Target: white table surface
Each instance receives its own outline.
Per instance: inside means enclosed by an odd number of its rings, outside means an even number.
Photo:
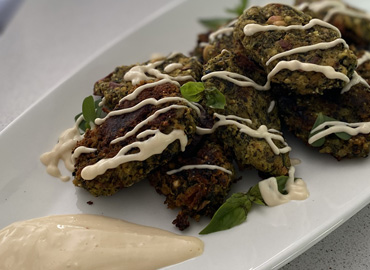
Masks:
[[[57,85],[75,72],[105,48],[107,44],[116,39],[126,31],[135,27],[137,20],[150,15],[170,4],[172,0],[121,0],[106,0],[102,1],[94,0],[29,0],[23,2],[5,29],[0,35],[0,92],[1,96],[0,115],[0,132],[4,129],[30,106],[49,92]],[[332,233],[281,269],[370,269],[370,204]],[[362,2],[370,6],[366,1],[355,1],[360,7]]]

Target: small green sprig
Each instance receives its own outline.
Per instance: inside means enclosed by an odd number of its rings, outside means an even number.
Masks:
[[[225,96],[216,88],[215,87],[209,88],[205,88],[204,83],[200,82],[188,82],[183,85],[180,88],[182,96],[189,101],[194,102],[198,102],[204,98],[206,101],[206,105],[211,108],[220,109],[224,109],[226,102]]]
[[[93,96],[90,95],[83,100],[82,107],[82,112],[76,115],[75,118],[75,122],[82,114],[84,118],[84,120],[79,124],[79,128],[85,133],[86,129],[91,129],[92,123],[94,123],[95,119],[102,116],[103,114],[102,107],[99,106],[101,99],[95,100],[95,102]]]
[[[326,122],[337,121],[336,119],[329,117],[325,115],[320,112],[318,115],[316,120],[311,130],[309,137],[310,138],[316,134],[322,131],[323,130],[316,130],[314,133],[313,131],[315,128],[322,124]],[[338,132],[333,134],[337,135],[336,136],[343,140],[349,140],[351,137],[352,136],[344,132]],[[325,137],[322,138],[318,140],[317,140],[311,144],[314,147],[321,147],[325,142]]]
[[[240,16],[246,8],[248,4],[248,0],[241,0],[239,4],[234,8],[229,8],[225,10],[228,13],[232,14],[234,16],[230,18],[228,17],[221,17],[205,19],[200,19],[199,22],[209,30],[214,31],[231,21],[236,17]]]
[[[247,216],[251,209],[254,204],[261,205],[267,205],[264,201],[260,192],[259,185],[257,184],[250,188],[248,192],[244,193],[234,193],[230,198],[225,201],[215,213],[210,222],[199,234],[207,234],[219,231],[226,230],[241,224],[246,220]],[[285,189],[286,183],[290,177],[287,176],[277,176],[276,179],[278,186],[279,193],[286,194],[288,193]]]

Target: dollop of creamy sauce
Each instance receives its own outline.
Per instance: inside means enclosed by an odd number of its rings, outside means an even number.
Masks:
[[[73,128],[68,129],[63,132],[60,136],[58,142],[50,152],[47,152],[41,155],[40,160],[46,167],[47,172],[51,175],[59,178],[63,181],[67,181],[71,178],[68,176],[63,176],[58,166],[59,161],[63,160],[66,168],[73,173],[74,167],[74,161],[72,158],[72,151],[78,141],[84,137],[80,134],[78,126],[83,119],[83,116],[80,116],[76,122]]]
[[[51,269],[55,270],[76,269],[102,270],[100,269],[119,270],[125,269],[134,270],[144,270],[156,269],[184,261],[202,254],[204,245],[200,239],[194,237],[178,235],[164,230],[135,224],[121,220],[95,215],[78,214],[80,215],[69,215],[51,216],[14,223],[0,230],[0,270],[32,270]]]
[[[289,178],[286,183],[285,190],[288,192],[285,195],[279,192],[276,177],[271,177],[265,180],[259,182],[259,188],[263,199],[268,206],[275,206],[286,203],[292,200],[306,200],[309,196],[309,192],[306,183],[301,179],[295,179],[294,175],[295,173],[295,168],[296,167],[292,166],[289,171]]]

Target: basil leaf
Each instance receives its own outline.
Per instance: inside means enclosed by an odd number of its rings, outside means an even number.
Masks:
[[[95,106],[95,104],[93,96],[89,96],[85,98],[82,105],[82,111],[84,118],[86,122],[86,128],[90,128],[90,123],[94,121],[96,117]]]
[[[319,131],[312,132],[315,128],[325,122],[324,119],[324,115],[320,112],[318,115],[316,120],[314,124],[310,133],[309,138],[310,138],[319,132]],[[325,138],[320,138],[322,139],[317,140],[310,145],[314,147],[319,147],[323,145],[325,142]]]
[[[215,213],[211,221],[199,234],[208,234],[210,233],[229,229],[242,223],[246,220],[248,212],[251,209],[252,203],[249,199],[248,195],[244,193],[235,193],[228,199],[226,201]]]
[[[313,130],[318,126],[326,122],[334,121],[338,121],[335,119],[324,115],[320,112],[313,126],[309,137],[310,138],[316,134],[320,132],[320,130],[313,132],[312,131]],[[343,132],[338,132],[334,133],[336,136],[343,140],[348,140],[352,137],[350,134]],[[311,145],[315,147],[319,147],[323,145],[325,142],[325,138],[321,138],[313,143]]]
[[[211,18],[209,19],[200,19],[199,22],[208,29],[212,31],[215,31],[226,24],[232,20],[232,18]]]
[[[234,8],[230,9],[226,9],[226,12],[233,14],[237,16],[238,16],[242,15],[247,6],[248,2],[247,0],[241,0],[241,1],[238,6],[237,6]]]
[[[352,136],[350,134],[343,132],[339,132],[335,133],[336,136],[343,140],[349,140]]]
[[[288,182],[289,176],[279,176],[275,177],[275,178],[277,182],[279,192],[284,195],[288,193],[287,192],[285,188],[286,184],[287,180]]]
[[[219,109],[224,109],[226,102],[225,96],[216,88],[210,88],[212,89],[207,89],[205,90],[206,104],[209,107]]]
[[[262,205],[266,206],[265,202],[264,201],[260,192],[259,185],[257,184],[250,188],[250,190],[248,192],[250,199],[253,203],[260,205]]]
[[[248,0],[241,0],[239,4],[234,8],[229,8],[225,10],[227,12],[231,14],[233,14],[233,18],[225,18],[221,17],[219,18],[203,19],[199,20],[200,23],[208,29],[212,31],[214,31],[225,25],[231,21],[236,17],[242,15],[248,4]]]
[[[205,90],[204,84],[201,82],[188,82],[181,86],[180,90],[183,97],[189,101],[194,102],[198,102],[202,99],[204,90]]]
[[[104,114],[102,107],[99,106],[101,99],[95,100],[95,102],[93,96],[89,96],[84,99],[84,100],[82,104],[82,112],[76,115],[74,119],[75,119],[75,123],[82,114],[84,118],[79,125],[80,130],[84,132],[85,132],[87,128],[91,128],[90,125],[91,122],[94,122],[97,117],[102,117]]]

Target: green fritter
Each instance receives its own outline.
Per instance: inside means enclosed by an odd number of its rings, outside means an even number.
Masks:
[[[107,196],[112,195],[121,189],[130,186],[147,177],[152,170],[165,164],[179,153],[185,150],[182,143],[190,144],[196,129],[198,114],[188,103],[181,100],[170,100],[160,104],[145,104],[141,103],[151,99],[160,100],[164,98],[172,97],[177,98],[181,96],[179,87],[172,83],[163,83],[153,87],[149,87],[144,90],[133,100],[126,100],[117,105],[106,120],[92,129],[87,130],[82,140],[77,143],[76,148],[93,149],[93,151],[84,152],[76,159],[74,177],[74,184],[87,190],[95,196],[103,195]],[[112,167],[108,166],[106,171],[101,172],[91,179],[86,179],[82,172],[89,166],[93,166],[97,169],[101,168],[100,163],[110,160],[116,156],[127,158]],[[155,140],[157,134],[163,134],[163,140],[159,137]],[[178,132],[178,136],[171,137],[172,132]],[[113,143],[113,140],[127,136],[119,141]],[[125,113],[117,113],[125,109]],[[175,106],[170,108],[171,104]]]
[[[174,53],[163,59],[158,59],[141,64],[135,65],[117,67],[115,70],[104,78],[96,82],[94,86],[94,95],[100,96],[105,98],[105,104],[109,109],[113,109],[119,102],[119,100],[125,96],[136,86],[130,79],[124,76],[133,68],[142,72],[147,76],[141,76],[143,81],[137,83],[140,84],[152,80],[166,78],[166,76],[179,77],[178,81],[181,85],[189,81],[195,81],[199,80],[202,73],[202,66],[199,61],[192,57],[187,57],[180,53]],[[148,68],[151,64],[154,68]]]
[[[325,49],[313,49],[312,45],[325,42],[333,42],[340,38],[340,31],[329,24],[319,20],[312,21],[312,17],[290,6],[281,4],[269,4],[263,7],[253,7],[245,11],[236,24],[234,32],[235,38],[241,41],[248,55],[265,70],[269,77],[270,81],[293,93],[300,94],[321,94],[332,89],[343,88],[351,78],[357,63],[356,55],[341,42]],[[303,51],[292,51],[298,48]]]
[[[269,134],[274,133],[279,136],[281,140],[273,140],[277,147],[281,149],[287,147],[283,137],[280,132],[280,122],[271,92],[267,91],[259,91],[250,86],[242,87],[234,83],[219,77],[212,76],[204,81],[205,87],[211,89],[214,87],[224,94],[226,101],[226,105],[224,109],[214,109],[208,108],[209,114],[214,116],[215,124],[220,123],[220,117],[231,116],[228,121],[231,124],[222,125],[217,129],[216,133],[219,139],[233,154],[240,168],[244,168],[253,167],[267,175],[286,175],[290,166],[290,161],[288,152],[282,153],[275,153],[269,143],[263,138],[258,138],[254,135],[250,135],[242,130],[253,130],[258,132],[265,127]],[[239,56],[224,50],[222,53],[208,62],[205,67],[205,72],[208,76],[216,71],[226,71],[235,74],[245,75],[255,72],[243,66],[243,61],[239,61]],[[235,116],[240,118],[233,118]]]
[[[318,18],[326,21],[337,27],[341,32],[343,38],[350,44],[352,44],[359,48],[369,48],[370,44],[370,16],[366,14],[366,12],[353,7],[340,0],[335,1],[319,0],[297,0],[295,5],[301,5],[303,11],[315,18]]]
[[[295,96],[296,95],[281,96],[278,101],[279,112],[284,123],[293,134],[307,144],[310,136],[311,131],[320,113],[321,114],[341,122],[349,123],[370,122],[370,92],[368,87],[362,84],[357,84],[348,91],[342,94],[339,88],[336,93],[327,94],[320,96],[315,95]],[[370,134],[359,134],[354,136],[350,136],[346,139],[342,139],[335,134],[331,134],[325,137],[325,141],[323,145],[317,147],[320,152],[332,155],[338,160],[346,158],[367,157],[370,149]]]
[[[220,146],[220,145],[206,138],[199,146],[199,148],[187,152],[178,156],[167,164],[152,172],[148,177],[152,186],[154,186],[158,193],[166,196],[165,202],[169,208],[174,209],[180,208],[180,211],[173,222],[180,230],[184,230],[190,225],[189,218],[194,218],[197,222],[203,216],[208,216],[212,217],[215,212],[222,204],[225,200],[232,184],[235,179],[234,169],[231,159]],[[185,168],[179,171],[172,171],[185,166],[195,166],[202,165],[206,167],[194,168],[195,167]],[[218,166],[216,167],[208,167],[206,166]]]

